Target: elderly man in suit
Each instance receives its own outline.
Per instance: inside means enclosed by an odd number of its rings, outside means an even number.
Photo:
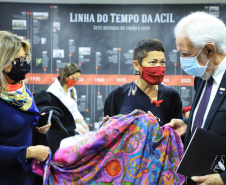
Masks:
[[[226,101],[225,97],[226,93],[226,37],[226,28],[224,23],[216,17],[203,12],[194,12],[179,21],[174,30],[177,49],[181,55],[180,59],[183,70],[190,75],[195,76],[195,88],[196,92],[192,106],[189,119],[185,120],[173,119],[168,125],[175,129],[181,136],[185,134],[184,146],[187,147],[191,137],[197,127],[200,127],[226,137]],[[208,174],[204,176],[195,176],[190,179],[186,183],[190,185],[195,184],[205,185],[209,184],[213,185],[217,184],[221,185],[226,183],[226,171],[222,173]]]

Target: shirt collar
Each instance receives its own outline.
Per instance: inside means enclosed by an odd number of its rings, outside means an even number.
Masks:
[[[217,84],[218,85],[220,85],[220,83],[225,72],[226,68],[226,56],[223,60],[218,66],[214,72],[212,76],[214,80]]]

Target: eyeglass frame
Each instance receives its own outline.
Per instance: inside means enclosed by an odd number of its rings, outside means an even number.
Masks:
[[[22,57],[14,58],[12,62],[14,66],[15,64],[17,67],[21,67],[22,66],[26,63],[27,63],[28,59],[28,55],[26,53],[24,57]]]
[[[81,78],[74,77],[71,75],[70,74],[69,79],[71,76],[74,81],[79,81],[80,79]]]

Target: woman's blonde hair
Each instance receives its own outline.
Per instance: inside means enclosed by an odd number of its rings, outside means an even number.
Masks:
[[[30,61],[31,57],[30,49],[30,45],[29,41],[23,40],[18,36],[8,31],[0,31],[0,93],[2,90],[4,86],[5,88],[6,81],[3,72],[4,68],[8,66],[13,60],[20,50],[22,46],[23,47],[25,51],[25,53],[28,57],[28,62]]]

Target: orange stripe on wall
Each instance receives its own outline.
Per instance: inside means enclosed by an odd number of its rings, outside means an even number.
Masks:
[[[133,75],[102,75],[86,74],[82,74],[78,83],[76,84],[79,85],[122,85],[133,81],[136,80],[137,76]],[[163,83],[164,83],[169,86],[193,86],[194,84],[194,80],[192,76],[184,75],[166,75],[164,78]],[[27,84],[52,84],[58,76],[58,74],[44,74],[34,73],[30,73],[26,75],[27,79],[28,79]]]

